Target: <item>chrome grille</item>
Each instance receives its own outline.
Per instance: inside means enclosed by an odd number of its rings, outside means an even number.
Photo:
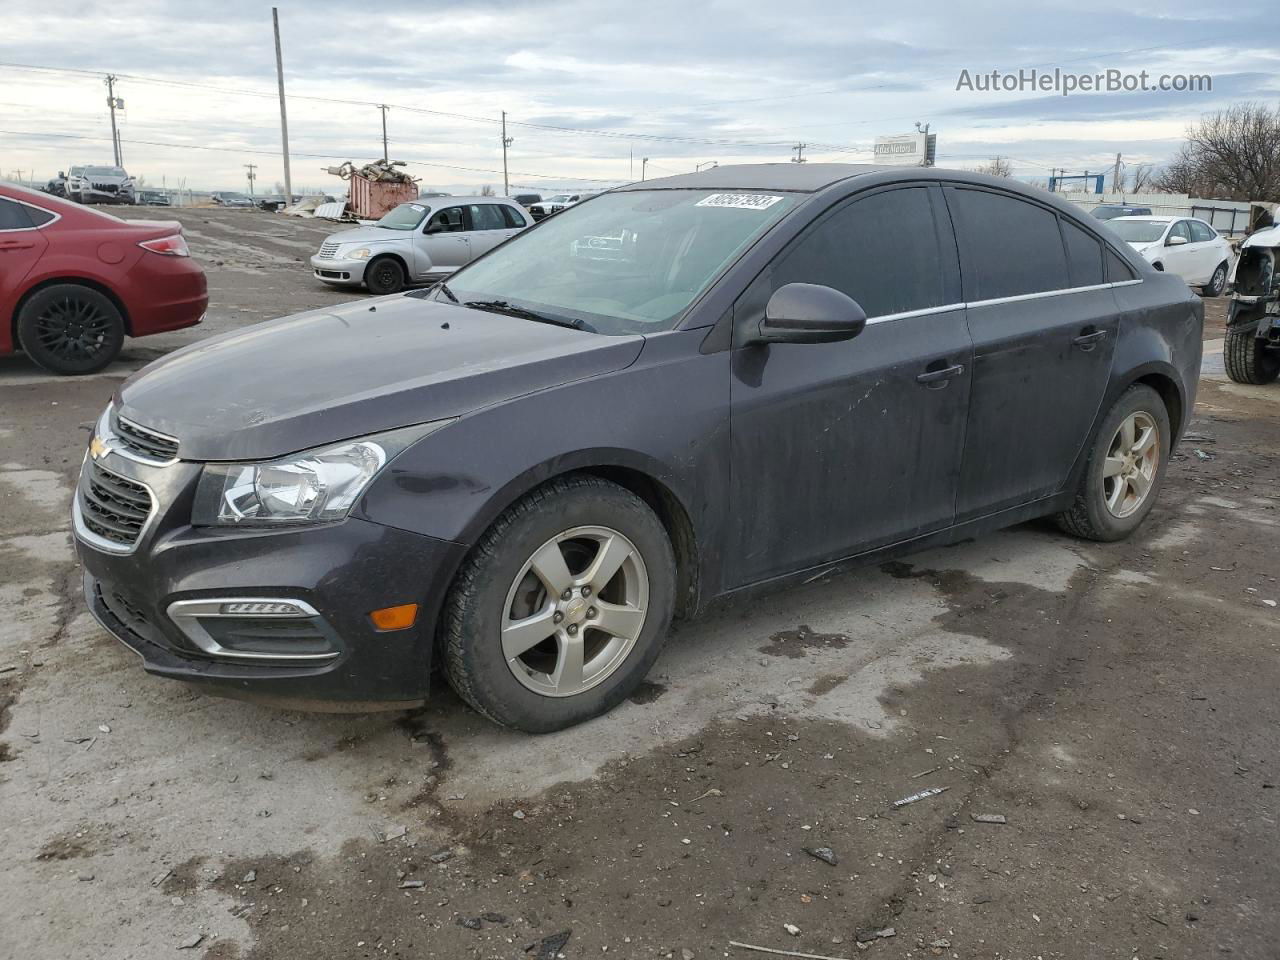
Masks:
[[[318,258],[331,260],[336,258],[337,251],[340,245],[336,242],[326,242],[321,244],[318,254]]]
[[[99,182],[92,182],[92,188],[101,192],[114,193],[118,192],[119,188],[119,185]]]
[[[149,490],[143,485],[107,470],[92,460],[87,464],[87,474],[79,488],[81,518],[86,528],[100,538],[122,546],[132,546],[136,543],[151,512],[153,504]]]
[[[124,447],[133,453],[157,462],[167,463],[176,459],[178,452],[178,440],[135,423],[123,417],[116,416],[114,425],[116,437]]]

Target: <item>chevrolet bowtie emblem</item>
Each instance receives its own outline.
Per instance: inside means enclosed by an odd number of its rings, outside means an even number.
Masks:
[[[94,435],[89,445],[90,455],[92,459],[96,460],[104,456],[109,452],[109,448],[105,442],[98,436]]]

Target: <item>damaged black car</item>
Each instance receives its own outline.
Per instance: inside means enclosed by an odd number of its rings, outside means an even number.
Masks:
[[[694,617],[715,599],[1052,515],[1068,533],[1101,542],[1126,537],[1147,517],[1192,408],[1201,356],[1202,303],[1177,277],[1157,272],[1095,220],[1048,193],[977,174],[931,169],[786,163],[739,166],[629,185],[580,202],[484,255],[433,288],[299,314],[187,347],[149,366],[121,386],[94,431],[73,506],[87,604],[107,629],[141,656],[145,670],[217,693],[322,708],[409,707],[427,697],[434,666],[477,711],[503,725],[542,733],[603,714],[633,692],[657,659],[673,617]]]

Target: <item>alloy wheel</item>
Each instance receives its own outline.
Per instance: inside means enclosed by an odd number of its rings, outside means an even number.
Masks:
[[[40,345],[51,355],[61,360],[75,362],[91,359],[103,349],[108,342],[111,332],[112,318],[93,302],[72,296],[66,296],[52,302],[36,320],[35,329]]]
[[[1110,444],[1102,472],[1103,498],[1108,511],[1116,518],[1129,517],[1146,502],[1155,481],[1160,461],[1160,438],[1158,425],[1151,414],[1137,410],[1122,421]]]
[[[530,690],[547,697],[566,697],[587,691],[606,680],[626,661],[644,628],[649,600],[649,580],[644,560],[630,539],[608,527],[591,525],[571,528],[546,541],[525,563],[508,591],[502,619],[501,640],[504,658],[516,679]]]

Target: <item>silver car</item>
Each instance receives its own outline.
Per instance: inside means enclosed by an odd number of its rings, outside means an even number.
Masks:
[[[68,197],[82,204],[95,203],[119,203],[132,204],[136,202],[135,195],[136,187],[134,179],[123,168],[116,166],[84,165],[69,168],[65,189]]]
[[[530,225],[529,215],[515,201],[505,198],[483,197],[440,197],[399,204],[375,224],[342,231],[328,236],[310,261],[315,277],[327,284],[343,286],[364,285],[372,294],[394,294],[408,285],[441,279]]]

